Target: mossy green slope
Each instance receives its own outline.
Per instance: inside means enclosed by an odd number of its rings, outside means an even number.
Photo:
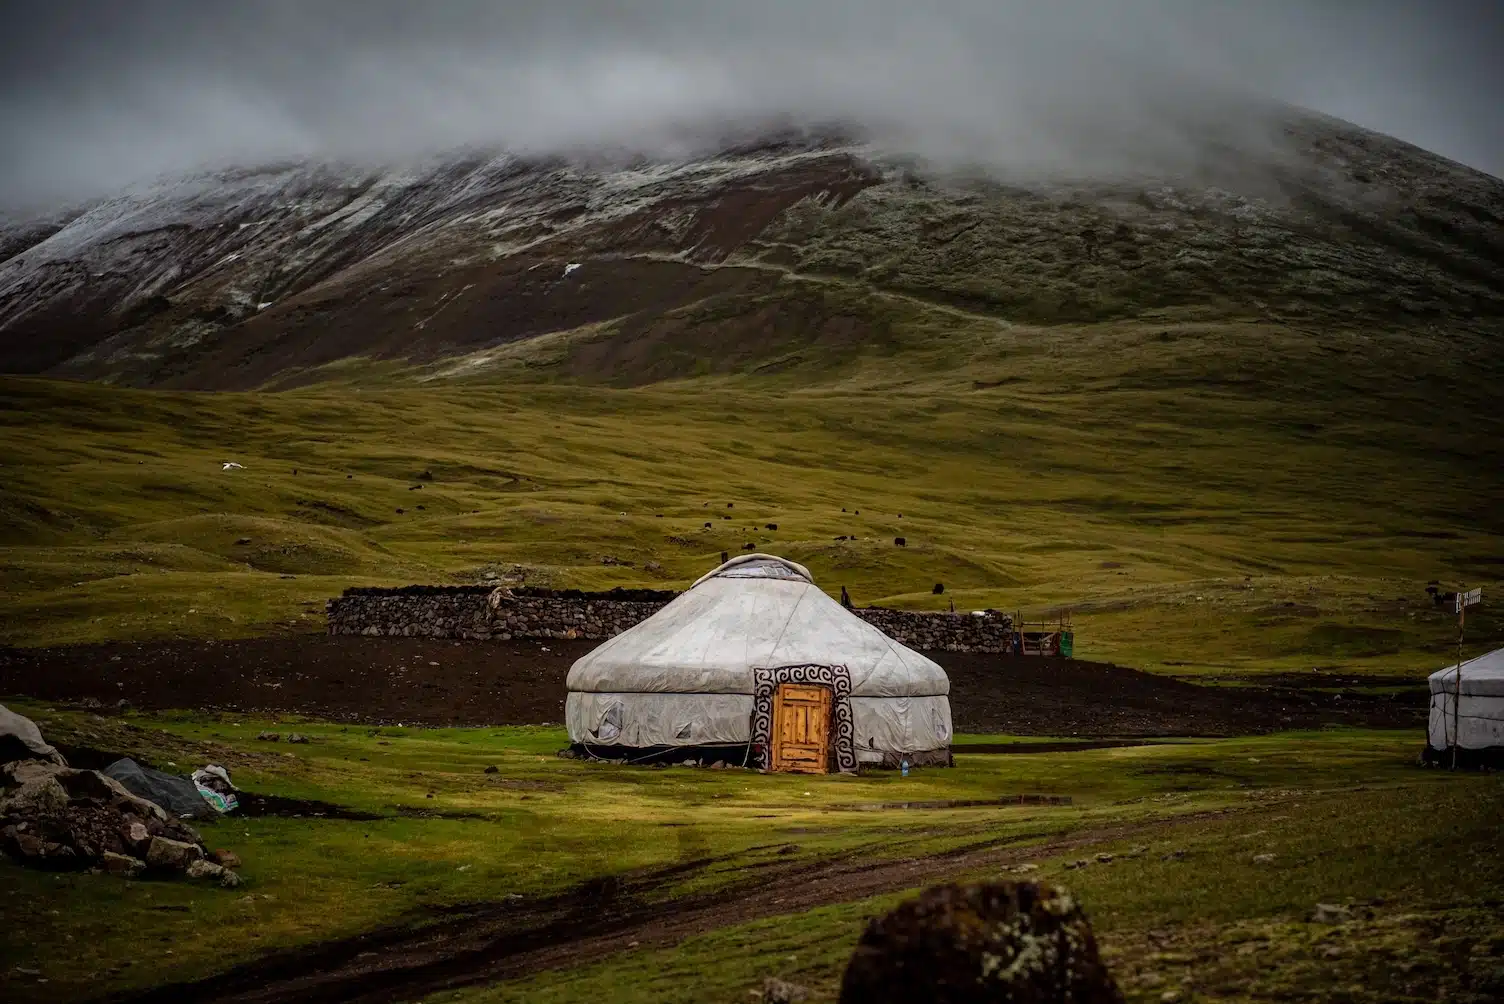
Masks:
[[[930,609],[999,607],[1038,617],[1073,608],[1081,654],[1179,670],[1338,667],[1417,671],[1444,660],[1454,636],[1423,591],[1428,580],[1492,587],[1504,567],[1504,412],[1493,406],[1496,357],[1478,345],[1470,358],[1445,353],[1438,343],[1334,335],[1308,343],[1275,329],[1136,326],[967,333],[963,344],[849,359],[841,374],[707,377],[618,390],[574,381],[424,380],[425,373],[371,371],[285,393],[179,394],[17,379],[0,382],[3,640],[15,644],[320,629],[317,602],[351,584],[470,581],[520,565],[530,581],[576,586],[683,585],[746,544],[807,562],[828,591],[846,586],[859,601]],[[1476,645],[1498,640],[1498,626],[1485,607],[1471,623]]]

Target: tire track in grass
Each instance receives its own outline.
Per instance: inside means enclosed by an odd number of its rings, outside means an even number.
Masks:
[[[963,875],[1169,828],[1228,811],[1210,810],[1146,822],[1096,828],[1049,839],[1053,834],[1036,833],[974,844],[918,858],[874,860],[855,851],[838,857],[756,870],[756,877],[710,892],[666,900],[652,900],[651,892],[669,880],[693,878],[725,858],[695,860],[648,872],[595,879],[560,894],[544,898],[454,906],[428,915],[432,923],[394,925],[349,938],[275,954],[212,977],[102,998],[99,1004],[387,1004],[463,987],[516,979],[547,970],[585,965],[629,949],[669,945],[724,927],[910,889]]]

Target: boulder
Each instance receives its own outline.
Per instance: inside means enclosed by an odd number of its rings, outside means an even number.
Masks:
[[[96,771],[77,771],[81,775],[90,775],[88,779],[77,778],[63,781],[75,798],[99,798],[107,800],[110,805],[123,813],[135,815],[144,819],[165,822],[172,819],[168,812],[156,803],[133,793],[113,778]],[[191,828],[183,826],[184,830],[193,834]]]
[[[46,760],[34,759],[9,762],[0,768],[0,785],[7,789],[21,786],[31,781],[54,776],[67,767]]]
[[[124,842],[133,849],[144,853],[150,842],[152,835],[145,824],[135,819],[127,818],[123,827],[121,835]]]
[[[25,831],[25,824],[13,824],[0,829],[0,846],[4,846],[7,852],[20,859],[31,859],[40,858],[43,853],[43,842],[34,834]]]
[[[73,869],[80,865],[80,858],[73,848],[55,838],[55,834],[46,829],[35,828],[26,823],[8,825],[0,830],[0,848],[23,864],[48,869]]]
[[[203,850],[199,845],[159,836],[152,838],[147,851],[146,864],[153,869],[177,871],[184,871],[194,862],[203,858]]]
[[[238,855],[231,851],[224,849],[217,849],[210,854],[210,858],[217,864],[227,869],[237,869],[242,866],[242,862]]]
[[[839,1000],[844,1004],[978,1004],[1007,1001],[1023,1004],[1070,1001],[1080,1004],[1122,1004],[1124,999],[1100,957],[1088,919],[1066,889],[1044,883],[1005,881],[1001,882],[935,887],[868,925],[845,971]]]
[[[61,811],[70,803],[69,793],[55,776],[44,776],[24,783],[0,801],[0,817],[29,817]]]
[[[106,873],[129,879],[137,878],[145,869],[146,863],[140,859],[132,856],[106,851],[101,855],[100,866]]]
[[[185,875],[191,879],[209,879],[217,881],[224,875],[226,870],[223,866],[204,859],[200,858],[190,861],[185,870]]]
[[[8,764],[3,770],[7,778],[30,778],[0,802],[0,815],[45,813],[50,805],[54,811],[76,802],[110,807],[146,818],[166,820],[168,815],[153,802],[135,796],[114,780],[94,771],[44,765],[37,767]]]
[[[192,879],[207,880],[215,882],[224,888],[236,888],[241,884],[241,880],[237,874],[226,867],[210,861],[199,859],[189,864],[185,872],[186,877]]]

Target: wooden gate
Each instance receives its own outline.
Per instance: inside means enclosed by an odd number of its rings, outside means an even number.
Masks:
[[[832,693],[829,687],[807,684],[784,683],[777,686],[773,714],[771,770],[781,772],[808,773],[828,773],[830,756],[829,742],[832,707]]]

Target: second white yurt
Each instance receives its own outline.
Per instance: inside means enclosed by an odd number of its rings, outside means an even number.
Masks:
[[[573,664],[567,679],[566,723],[574,748],[590,756],[643,760],[694,756],[697,749],[738,764],[798,772],[854,771],[861,764],[950,764],[949,680],[939,665],[888,637],[818,589],[804,566],[769,554],[738,556],[708,574],[652,616],[601,645]]]
[[[1496,763],[1504,761],[1504,648],[1473,659],[1435,672],[1429,678],[1431,698],[1426,759],[1450,765],[1454,745],[1459,763]]]

